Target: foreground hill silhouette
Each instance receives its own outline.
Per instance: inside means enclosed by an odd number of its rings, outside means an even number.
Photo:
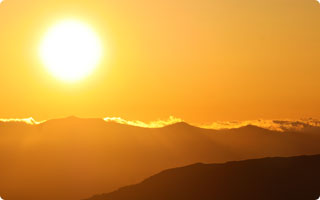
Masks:
[[[185,123],[179,123],[161,128],[142,128],[105,121],[101,119],[84,119],[73,117],[52,120],[36,125],[14,122],[6,122],[0,123],[0,195],[7,200],[57,200],[77,200],[86,198],[96,194],[110,192],[125,185],[135,184],[152,175],[164,169],[179,167],[201,162],[206,163],[215,163],[256,158],[280,156],[290,156],[320,154],[320,133],[318,128],[310,128],[300,132],[277,132],[253,126],[248,126],[236,129],[224,130],[211,130],[198,128]]]
[[[232,200],[236,199],[257,200],[317,200],[320,194],[320,155],[315,156],[305,156],[286,158],[268,158],[256,160],[251,160],[235,162],[231,162],[223,164],[196,164],[185,167],[167,170],[151,177],[139,184],[122,188],[112,193],[96,196],[87,200],[164,200],[210,200],[214,199],[221,200]]]

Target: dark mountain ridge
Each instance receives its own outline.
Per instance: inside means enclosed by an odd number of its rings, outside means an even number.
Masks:
[[[228,200],[241,199],[278,200],[316,200],[320,195],[320,154],[313,156],[304,156],[285,158],[269,158],[230,162],[222,164],[196,164],[180,168],[166,170],[149,178],[139,184],[121,188],[115,192],[95,196],[86,200],[151,200],[175,200],[179,199],[188,200],[206,200],[219,199]]]

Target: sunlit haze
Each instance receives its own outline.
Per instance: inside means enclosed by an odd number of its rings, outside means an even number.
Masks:
[[[192,123],[210,123],[215,121],[238,120],[320,118],[320,92],[319,71],[320,21],[320,4],[315,0],[286,0],[254,1],[201,1],[167,0],[162,1],[132,0],[106,1],[98,0],[87,1],[69,0],[65,2],[53,0],[42,1],[38,0],[22,1],[6,0],[0,6],[0,58],[1,62],[0,81],[2,94],[0,114],[1,118],[33,118],[39,121],[73,115],[81,117],[96,117],[101,118],[115,116],[130,120],[140,120],[146,122],[167,118],[172,115]]]

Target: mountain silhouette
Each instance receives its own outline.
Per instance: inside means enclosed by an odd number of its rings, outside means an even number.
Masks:
[[[215,199],[224,200],[245,199],[252,200],[256,199],[263,200],[316,200],[320,194],[320,155],[314,156],[305,156],[286,158],[267,158],[255,160],[250,160],[234,162],[230,162],[223,164],[196,164],[185,167],[166,170],[145,180],[138,184],[122,188],[112,193],[95,196],[87,200],[164,200],[200,200],[210,200]]]
[[[195,127],[185,123],[179,123],[160,128],[143,128],[111,122],[107,122],[101,119],[85,119],[74,117],[50,120],[40,124],[31,125],[19,122],[0,122],[0,193],[4,199],[13,200],[53,200],[57,199],[64,200],[82,199],[95,194],[110,192],[120,187],[137,183],[150,176],[164,169],[179,167],[201,162],[206,163],[217,163],[266,157],[281,157],[320,154],[320,135],[318,129],[310,129],[300,132],[277,132],[253,126],[247,126],[235,129],[219,130],[212,130]]]

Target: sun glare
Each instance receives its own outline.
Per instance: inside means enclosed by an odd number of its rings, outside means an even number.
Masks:
[[[81,22],[74,20],[65,20],[52,27],[47,33],[41,44],[40,53],[41,58],[44,64],[53,75],[62,80],[70,82],[76,81],[85,77],[88,76],[97,65],[100,60],[102,51],[101,43],[98,37],[92,29],[87,25]]]

